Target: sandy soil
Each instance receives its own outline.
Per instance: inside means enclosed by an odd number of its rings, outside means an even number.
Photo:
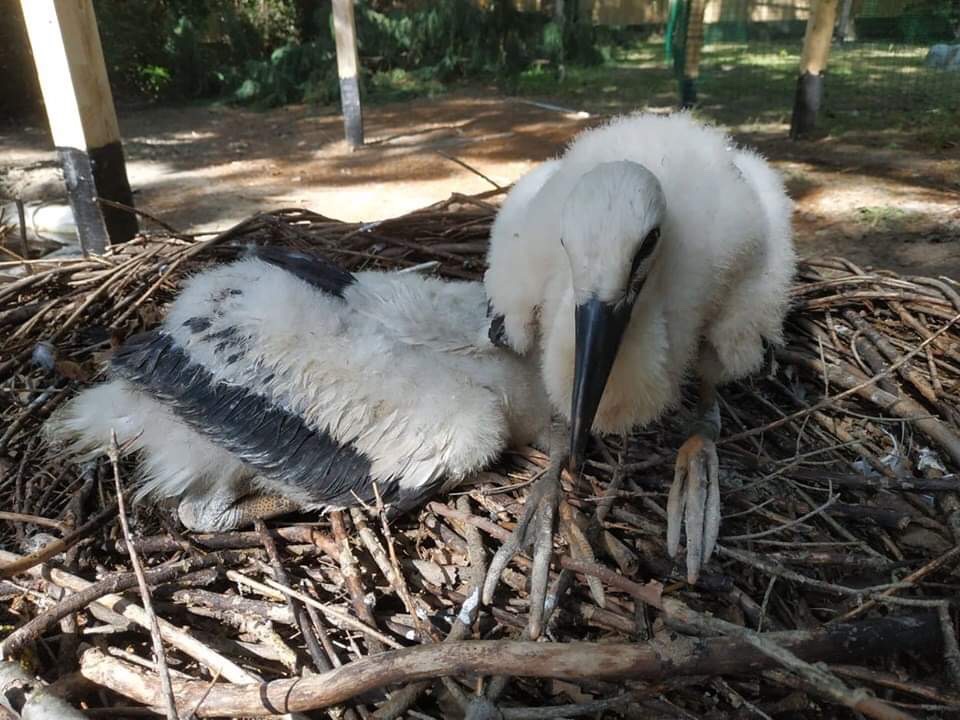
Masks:
[[[120,114],[130,179],[138,205],[184,231],[219,230],[258,211],[299,205],[338,219],[371,221],[400,214],[447,197],[452,192],[475,193],[512,182],[532,166],[558,152],[573,134],[603,118],[539,107],[520,100],[473,93],[366,108],[367,146],[353,152],[343,143],[340,116],[328,111],[299,105],[265,112],[218,106],[161,107]],[[842,254],[859,263],[911,273],[960,276],[960,148],[934,153],[920,149],[878,149],[827,139],[800,143],[787,142],[785,125],[731,128],[737,137],[758,147],[780,167],[796,200],[797,241],[801,254]],[[49,200],[62,199],[62,181],[52,155],[49,136],[43,127],[0,131],[0,195]],[[458,159],[477,172],[463,168]]]

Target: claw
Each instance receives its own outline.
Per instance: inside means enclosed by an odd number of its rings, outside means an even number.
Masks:
[[[558,483],[555,483],[542,502],[540,509],[543,513],[538,522],[530,580],[531,588],[530,593],[529,626],[531,639],[539,638],[542,631],[547,586],[549,581],[549,569],[553,547],[553,538],[558,496]]]
[[[696,583],[702,566],[708,562],[716,545],[720,525],[719,466],[715,446],[712,440],[696,434],[687,440],[681,448],[676,462],[674,483],[670,491],[667,510],[668,518],[667,548],[670,556],[675,558],[679,553],[681,526],[686,526],[686,551],[687,579],[690,584]]]
[[[491,561],[482,590],[482,602],[487,605],[491,602],[502,573],[515,555],[532,544],[533,550],[531,577],[529,629],[531,639],[537,639],[542,632],[550,562],[552,557],[554,529],[560,491],[559,481],[562,465],[554,464],[535,484],[527,498],[524,511],[510,538],[501,547]]]
[[[718,538],[721,520],[719,478],[719,463],[715,447],[711,444],[708,459],[708,492],[704,523],[704,536],[703,563],[708,562],[712,555]]]

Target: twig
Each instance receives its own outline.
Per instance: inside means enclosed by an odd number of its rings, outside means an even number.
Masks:
[[[491,184],[495,190],[499,191],[503,190],[503,186],[497,183],[486,175],[481,172],[467,163],[441,150],[434,150],[434,152],[462,167],[472,173]]]
[[[938,557],[933,559],[917,570],[909,574],[894,586],[879,593],[879,598],[890,597],[899,590],[911,587],[927,575],[937,570],[960,556],[960,544]],[[850,611],[830,622],[844,622],[855,618],[876,606],[879,599],[869,599]]]
[[[119,471],[119,449],[115,431],[111,430],[111,445],[108,453],[112,468],[120,523],[124,539],[127,544],[132,568],[137,580],[146,618],[148,622],[153,643],[154,659],[160,679],[162,698],[168,720],[179,720],[173,693],[169,669],[167,663],[158,621],[154,610],[149,587],[146,581],[140,560],[132,545]]]
[[[770,638],[761,634],[717,618],[694,612],[681,603],[671,598],[664,598],[664,609],[671,616],[693,626],[709,631],[719,632],[742,640],[802,679],[805,683],[833,701],[878,720],[911,720],[911,716],[898,710],[871,696],[861,689],[851,690],[832,674],[822,667],[805,661]]]
[[[950,615],[948,602],[942,601],[937,608],[938,616],[944,641],[944,656],[949,678],[954,688],[960,690],[960,646],[958,646],[957,633]]]
[[[315,608],[342,625],[358,631],[392,648],[399,648],[404,647],[388,636],[354,618],[349,614],[331,606],[321,603],[309,596],[273,580],[267,579],[266,585],[235,571],[228,571],[227,576],[231,579],[268,594],[276,591],[295,598]]]
[[[960,313],[952,316],[946,325],[933,333],[916,348],[903,356],[900,360],[890,365],[880,373],[861,382],[848,387],[843,391],[835,395],[828,397],[809,407],[778,419],[763,426],[722,438],[717,444],[728,444],[755,435],[764,433],[783,425],[801,418],[813,412],[835,405],[837,401],[855,394],[875,383],[880,379],[887,376],[896,371],[937,338],[947,332],[960,318]],[[781,350],[777,354],[782,355],[789,363],[798,359],[802,363],[806,362],[807,358]]]
[[[372,628],[377,624],[371,610],[365,601],[365,593],[362,586],[356,560],[353,554],[344,524],[342,511],[335,511],[330,514],[331,525],[337,546],[337,553],[335,557],[339,563],[342,575],[355,612],[367,629],[374,631],[367,634],[368,652],[375,653],[383,650],[377,637],[380,633]]]
[[[255,683],[259,681],[254,675],[199,641],[191,635],[163,619],[158,619],[162,638],[171,645],[208,667],[214,672],[220,672],[223,677],[234,683]],[[114,612],[140,626],[149,629],[150,625],[142,608],[115,594],[107,594],[97,599],[96,604]],[[45,578],[74,592],[80,592],[91,586],[93,583],[61,570],[53,568],[43,568],[31,567],[27,572],[34,577]],[[11,562],[22,558],[10,552],[0,550],[0,560]]]
[[[0,566],[0,578],[10,578],[22,573],[66,551],[93,533],[116,520],[116,510],[112,508],[106,508],[63,538],[48,543],[39,550]]]

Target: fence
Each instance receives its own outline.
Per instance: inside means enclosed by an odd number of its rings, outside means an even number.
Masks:
[[[851,39],[834,41],[829,58],[822,109],[827,121],[854,127],[877,127],[899,114],[903,122],[931,120],[929,113],[939,113],[947,123],[950,114],[960,111],[960,66],[948,69],[927,66],[925,61],[931,46],[942,41],[960,43],[954,36],[955,20],[946,13],[920,12],[908,6],[895,15],[879,14],[891,11],[878,0],[866,0],[856,12],[843,35]],[[795,87],[806,24],[805,19],[751,22],[740,19],[707,23],[698,85],[701,105],[716,107],[721,115],[736,108],[737,117],[753,116],[759,121],[777,119],[789,114]]]

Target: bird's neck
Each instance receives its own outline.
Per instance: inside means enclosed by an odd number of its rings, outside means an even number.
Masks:
[[[662,303],[658,302],[656,293],[644,293],[638,300],[620,347],[595,419],[594,429],[601,432],[619,432],[654,421],[675,400],[682,373],[669,366],[671,354]],[[541,348],[541,362],[547,391],[556,410],[569,419],[575,360],[575,304],[571,288],[549,314],[545,312],[541,320],[542,337]]]

